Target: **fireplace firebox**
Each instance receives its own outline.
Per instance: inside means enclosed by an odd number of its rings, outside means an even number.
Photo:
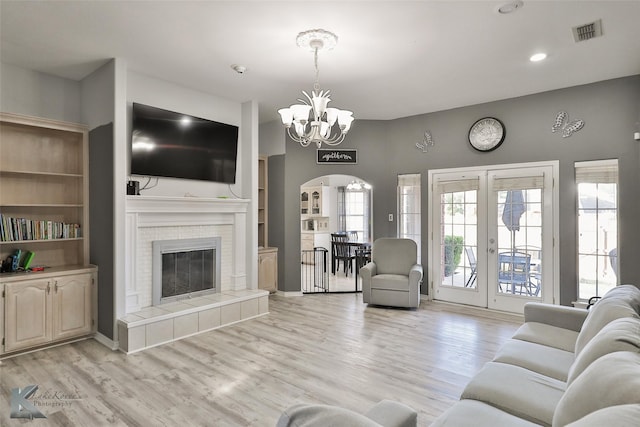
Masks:
[[[207,237],[201,238],[152,241],[152,293],[153,305],[158,305],[173,301],[220,292],[220,271],[221,237]]]

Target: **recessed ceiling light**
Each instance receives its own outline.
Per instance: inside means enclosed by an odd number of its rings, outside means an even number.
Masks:
[[[523,7],[524,3],[520,0],[517,0],[506,3],[498,7],[497,11],[501,14],[509,14],[514,12]]]
[[[244,74],[246,70],[246,67],[242,65],[238,64],[233,64],[232,63],[231,68],[239,74]]]
[[[538,62],[544,60],[547,56],[547,54],[545,53],[536,53],[530,57],[530,61],[533,62]]]

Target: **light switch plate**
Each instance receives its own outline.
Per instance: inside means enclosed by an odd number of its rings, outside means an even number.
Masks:
[[[393,222],[393,214],[389,214],[388,216],[388,220],[389,222]]]

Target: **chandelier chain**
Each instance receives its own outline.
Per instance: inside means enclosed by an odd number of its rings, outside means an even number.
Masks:
[[[320,90],[319,77],[318,56],[318,48],[317,46],[314,50],[314,63],[316,75],[316,77],[314,85],[314,89],[315,91],[319,91]]]

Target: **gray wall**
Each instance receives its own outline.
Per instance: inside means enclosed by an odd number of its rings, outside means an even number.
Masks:
[[[113,196],[114,192],[113,167],[114,152],[113,141],[113,123],[91,130],[89,134],[90,208],[91,215],[90,228],[90,263],[99,266],[98,279],[98,331],[110,339],[114,339],[114,287],[115,282],[114,251],[113,247],[114,221]]]
[[[78,82],[58,77],[0,62],[0,111],[64,121],[75,123],[82,123],[81,116],[81,88]]]
[[[620,180],[619,188],[620,278],[622,283],[640,283],[640,265],[634,261],[640,251],[640,229],[635,222],[640,215],[640,199],[637,195],[637,188],[640,183],[640,144],[632,139],[640,117],[640,75],[522,97],[389,121],[373,121],[357,120],[340,148],[358,148],[358,165],[316,165],[314,148],[303,148],[291,141],[286,142],[284,189],[284,200],[280,211],[274,214],[285,217],[285,224],[296,224],[285,228],[280,255],[288,267],[280,290],[300,291],[299,276],[300,231],[298,225],[298,193],[300,184],[318,176],[336,173],[356,175],[373,185],[373,208],[374,238],[396,235],[396,224],[386,221],[388,213],[396,213],[396,182],[398,173],[421,173],[423,177],[422,228],[425,233],[428,225],[427,172],[434,169],[553,160],[559,160],[560,222],[560,289],[561,303],[566,305],[576,298],[576,205],[574,161],[619,158]],[[480,153],[470,148],[467,138],[469,127],[478,119],[487,116],[498,117],[506,126],[506,139],[502,146],[494,152]],[[571,119],[582,118],[586,124],[583,129],[568,139],[549,131],[559,110],[567,111]],[[415,147],[415,143],[421,141],[425,130],[431,131],[436,145],[424,154]],[[427,240],[423,238],[422,261],[425,266],[428,260]]]

